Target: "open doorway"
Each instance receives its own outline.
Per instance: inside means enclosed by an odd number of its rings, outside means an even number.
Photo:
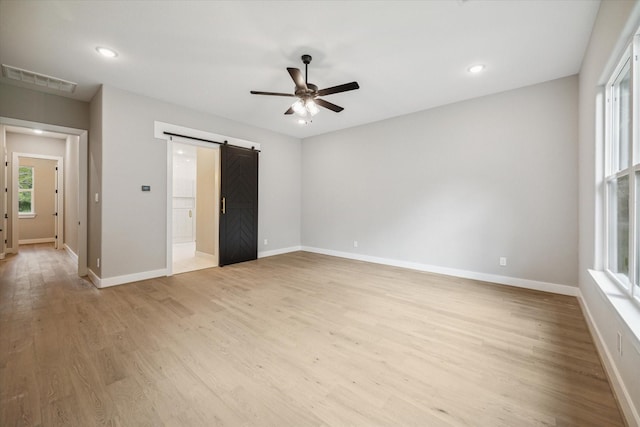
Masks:
[[[0,258],[19,251],[20,245],[36,243],[50,244],[58,249],[66,251],[78,267],[78,275],[83,276],[87,273],[86,255],[87,237],[87,179],[80,179],[87,176],[88,135],[86,130],[69,128],[59,126],[0,117],[0,148],[5,156],[0,167],[0,181],[7,190],[0,202],[4,218],[2,230],[3,237],[0,243]],[[39,184],[44,184],[43,194],[39,194]]]
[[[154,136],[160,141],[167,142],[167,217],[166,225],[167,247],[166,268],[168,277],[179,271],[174,269],[173,219],[174,207],[173,191],[174,183],[174,147],[179,143],[197,148],[196,160],[195,209],[195,254],[202,252],[213,254],[216,260],[215,266],[230,264],[257,258],[258,196],[258,167],[257,156],[260,151],[260,143],[163,122],[154,121]],[[235,147],[252,154],[249,161],[232,154],[231,147]],[[226,182],[227,191],[234,194],[222,194],[222,182]],[[240,172],[244,177],[233,178],[233,170]],[[240,260],[239,258],[250,252],[251,256]],[[189,248],[189,257],[193,258],[193,251]],[[229,235],[233,241],[228,241]]]
[[[218,205],[219,183],[219,151],[217,147],[204,147],[192,144],[173,142],[171,146],[172,169],[172,186],[170,212],[168,216],[172,218],[172,274],[180,273],[218,266]]]
[[[35,154],[19,153],[14,151],[12,156],[11,191],[12,208],[11,223],[13,252],[18,252],[18,247],[27,244],[50,243],[57,249],[62,249],[64,240],[64,197],[63,174],[64,166],[63,157]]]

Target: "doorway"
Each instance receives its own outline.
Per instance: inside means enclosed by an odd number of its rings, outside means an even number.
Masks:
[[[63,176],[64,166],[63,157],[23,153],[19,153],[14,151],[12,155],[12,189],[11,193],[12,207],[11,223],[13,252],[18,252],[19,246],[27,244],[46,243],[53,243],[55,249],[62,249],[64,240],[64,195]]]
[[[222,255],[221,246],[224,239],[221,235],[222,226],[221,215],[227,206],[234,210],[239,207],[238,214],[246,213],[244,206],[236,206],[237,201],[242,205],[242,200],[222,196],[221,191],[224,171],[229,171],[235,165],[246,165],[244,161],[236,162],[233,156],[227,158],[226,169],[222,167],[222,146],[231,146],[245,149],[256,155],[260,152],[260,143],[159,121],[154,121],[154,137],[167,144],[167,215],[166,228],[167,243],[166,270],[169,277],[175,272],[174,267],[173,217],[174,205],[173,195],[174,155],[174,144],[182,144],[197,147],[196,173],[199,181],[203,174],[207,181],[206,186],[196,182],[195,218],[196,251],[215,251],[215,266],[219,266]],[[247,162],[253,166],[251,185],[255,187],[254,208],[251,223],[252,232],[255,232],[257,247],[257,203],[258,167],[257,162]],[[246,221],[236,221],[226,227],[225,235],[232,234],[238,235],[233,226],[246,224]],[[207,241],[210,245],[209,249],[201,250]],[[257,251],[254,251],[252,259],[257,258]],[[189,257],[193,259],[192,252],[189,248]],[[224,264],[240,261],[235,259]],[[228,203],[225,207],[224,200]]]
[[[215,147],[204,147],[189,143],[171,142],[172,178],[170,211],[172,235],[171,249],[172,273],[181,273],[218,266],[218,226],[219,162],[219,150]]]
[[[87,187],[88,153],[88,132],[84,130],[22,120],[0,117],[0,147],[5,159],[0,165],[0,175],[1,187],[8,189],[0,200],[0,210],[4,217],[0,231],[0,260],[9,254],[18,252],[20,243],[37,243],[33,239],[18,229],[21,214],[28,217],[30,213],[42,218],[47,217],[54,225],[53,239],[58,249],[65,250],[77,266],[77,274],[84,277],[87,273]],[[22,208],[18,194],[20,189],[29,190],[29,180],[25,179],[23,185],[19,186],[20,164],[21,158],[53,160],[57,163],[58,171],[52,178],[43,177],[36,170],[31,182],[40,182],[43,178],[52,186],[55,196],[53,209],[41,205],[42,199],[35,195],[34,203],[35,211],[29,208],[29,195],[22,196]],[[61,147],[54,148],[57,141]],[[24,170],[25,175],[30,171]]]

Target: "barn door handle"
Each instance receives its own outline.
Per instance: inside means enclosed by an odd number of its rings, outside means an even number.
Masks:
[[[226,199],[224,196],[222,199],[222,214],[226,214]]]

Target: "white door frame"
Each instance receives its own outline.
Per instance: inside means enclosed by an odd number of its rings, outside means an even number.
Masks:
[[[19,253],[19,211],[18,197],[19,187],[18,182],[19,162],[20,158],[28,158],[50,160],[56,161],[57,194],[55,200],[55,204],[57,208],[57,216],[55,220],[55,231],[58,233],[55,238],[55,249],[63,249],[61,242],[64,242],[64,161],[63,157],[36,154],[13,152],[12,159],[12,221],[11,226],[13,253]],[[40,213],[43,215],[48,215],[51,213]]]
[[[209,143],[196,141],[184,138],[173,137],[167,139],[167,229],[167,248],[166,257],[167,261],[166,272],[167,276],[173,276],[173,155],[174,143],[178,143],[215,150],[220,148],[217,146],[213,146]],[[194,195],[195,200],[193,217],[194,225],[194,238],[195,240],[196,220],[196,216],[195,209],[197,202],[195,194]],[[219,182],[220,169],[215,171],[218,175],[217,182]],[[217,194],[213,196],[218,197]]]
[[[0,259],[5,259],[7,251],[6,243],[9,232],[7,229],[8,223],[8,216],[9,210],[7,204],[8,204],[8,190],[7,186],[8,176],[8,157],[6,145],[6,131],[4,126],[0,125],[0,151],[2,162],[0,165],[0,189],[6,189],[7,191],[2,191],[3,194],[0,200],[0,211],[2,228],[2,232],[0,232]]]
[[[80,129],[44,123],[4,117],[0,116],[0,128],[2,128],[2,134],[0,134],[0,143],[6,144],[6,139],[1,137],[4,135],[4,125],[23,127],[34,129],[38,129],[75,136],[78,136],[79,140],[78,155],[79,155],[78,168],[78,244],[77,254],[78,258],[77,271],[79,276],[86,276],[88,272],[87,260],[88,256],[88,247],[87,243],[88,237],[88,133],[87,129]],[[0,171],[6,170],[5,164],[1,164]],[[8,236],[9,230],[5,229],[5,236]],[[3,203],[6,207],[7,213],[10,208]]]

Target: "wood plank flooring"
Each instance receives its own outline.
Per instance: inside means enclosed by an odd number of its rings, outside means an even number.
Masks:
[[[579,307],[575,298],[488,284],[301,252],[100,290],[76,276],[67,254],[44,245],[33,245],[0,263],[0,426],[566,426],[620,426],[624,424]]]

